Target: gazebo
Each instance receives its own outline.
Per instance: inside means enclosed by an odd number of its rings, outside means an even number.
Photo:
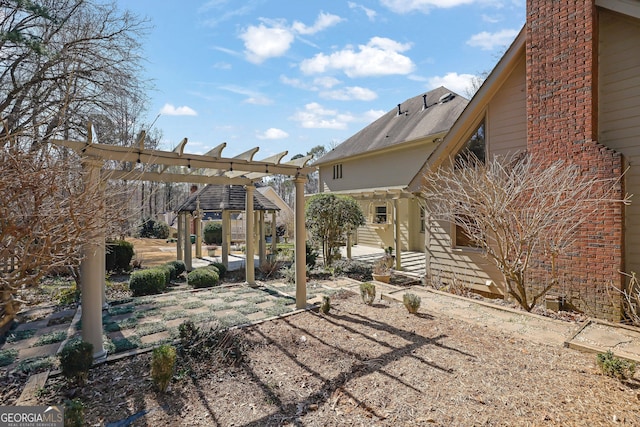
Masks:
[[[295,277],[296,283],[296,308],[306,308],[306,289],[304,191],[306,176],[314,170],[306,165],[312,157],[308,156],[282,163],[287,151],[259,160],[252,159],[260,148],[256,147],[233,157],[223,157],[222,152],[227,143],[221,144],[204,154],[185,153],[186,137],[171,152],[145,148],[146,133],[142,132],[136,145],[132,146],[101,144],[93,137],[93,126],[89,123],[86,141],[52,140],[47,142],[74,150],[81,157],[85,175],[85,186],[100,189],[108,179],[133,181],[174,182],[243,186],[246,191],[245,206],[245,229],[250,233],[254,228],[254,206],[255,182],[267,176],[276,174],[292,177],[295,187],[294,226]],[[82,249],[83,257],[80,265],[82,294],[81,303],[82,339],[93,345],[95,360],[106,357],[102,339],[102,309],[106,306],[105,287],[105,229],[90,236]],[[246,263],[246,282],[251,285],[256,283],[253,263]],[[247,259],[254,259],[254,238],[247,238],[246,251]],[[183,233],[185,247],[191,242],[189,233]],[[104,216],[104,212],[95,212],[99,216]]]
[[[188,226],[190,215],[195,221],[196,249],[196,257],[202,257],[201,249],[202,239],[201,219],[207,212],[214,212],[221,213],[222,221],[222,262],[227,268],[231,241],[231,215],[235,212],[245,212],[247,191],[244,186],[236,185],[217,185],[209,184],[193,193],[176,209],[178,230],[177,249],[177,256],[178,260],[184,260],[187,270],[191,270],[192,264],[191,242],[182,235],[191,233]],[[259,259],[261,264],[266,257],[265,234],[265,213],[272,213],[271,230],[271,235],[276,236],[276,212],[280,210],[278,206],[259,192],[254,192],[253,197],[254,217],[254,230],[246,230],[245,235],[245,241],[250,236],[257,238]],[[272,239],[272,253],[276,248],[276,239]],[[188,242],[188,246],[183,248],[182,242]]]

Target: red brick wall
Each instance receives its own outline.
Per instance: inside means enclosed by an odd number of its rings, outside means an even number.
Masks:
[[[527,0],[527,37],[526,44],[528,136],[526,145],[533,156],[545,162],[564,159],[582,166],[584,172],[608,179],[621,176],[623,160],[621,155],[597,143],[597,16],[594,0]],[[569,254],[560,261],[561,287],[553,291],[567,296],[575,307],[595,316],[615,320],[620,318],[619,299],[606,289],[608,282],[620,286],[622,279],[618,271],[624,269],[624,210],[621,204],[607,208],[587,222],[580,232],[576,243]],[[548,265],[538,262],[530,277],[530,283],[539,283],[547,278]],[[622,196],[623,189],[620,183],[617,196]]]

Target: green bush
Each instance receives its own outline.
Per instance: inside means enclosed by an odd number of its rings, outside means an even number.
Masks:
[[[421,298],[418,296],[414,294],[410,293],[407,293],[403,295],[403,303],[408,311],[408,312],[412,314],[416,314],[421,304]]]
[[[80,297],[80,290],[74,283],[72,286],[61,289],[57,295],[57,299],[60,304],[65,305],[72,304],[79,301]]]
[[[174,266],[176,270],[176,277],[180,276],[182,274],[186,271],[186,266],[183,260],[176,260],[168,263]]]
[[[153,224],[153,226],[152,233],[154,238],[161,239],[167,239],[169,236],[170,232],[170,228],[168,224],[162,221],[158,221]]]
[[[161,392],[165,392],[173,375],[176,358],[176,350],[173,346],[165,344],[158,347],[153,350],[151,366],[151,375],[154,382],[157,385]]]
[[[176,266],[172,263],[167,263],[162,266],[162,267],[167,269],[169,271],[170,275],[170,280],[175,280],[177,277],[177,270]]]
[[[161,265],[163,266],[156,267],[153,269],[158,269],[162,271],[164,273],[165,277],[165,287],[170,285],[172,277],[171,269],[172,268],[166,265]]]
[[[227,270],[227,269],[223,263],[215,262],[209,265],[212,266],[216,268],[218,271],[220,281],[221,280],[225,277]]]
[[[79,340],[72,340],[66,344],[58,356],[62,372],[66,377],[74,380],[80,385],[84,384],[88,374],[93,362],[93,344],[77,339]]]
[[[215,222],[207,222],[204,228],[203,233],[203,239],[206,244],[222,244],[222,227],[221,223]]]
[[[133,272],[130,277],[129,283],[129,287],[134,297],[135,296],[141,296],[162,293],[166,288],[166,276],[168,273],[168,269],[164,269],[152,268],[154,269],[141,270]]]
[[[134,249],[133,244],[124,240],[117,240],[106,243],[106,271],[129,270],[131,261],[134,255]]]
[[[76,398],[71,400],[65,400],[64,405],[64,427],[82,427],[84,424],[84,405],[80,399]]]
[[[154,230],[155,222],[154,220],[150,218],[146,218],[139,227],[137,232],[137,236],[141,238],[150,238],[154,237]]]
[[[311,269],[315,268],[317,259],[319,255],[319,254],[314,246],[308,241],[307,240],[305,249],[306,251],[306,266],[310,269]]]
[[[195,288],[204,288],[211,287],[215,286],[219,284],[219,275],[215,268],[208,267],[194,270],[189,273],[187,277],[187,281],[189,285]]]
[[[360,291],[363,302],[368,305],[372,305],[375,299],[376,291],[375,285],[370,282],[365,282],[360,284]]]
[[[616,357],[610,349],[605,353],[599,353],[597,356],[597,364],[600,368],[603,374],[621,380],[634,377],[636,364],[632,362]]]

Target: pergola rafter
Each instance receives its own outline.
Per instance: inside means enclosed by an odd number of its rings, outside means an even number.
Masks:
[[[101,180],[111,179],[162,182],[177,182],[230,185],[243,185],[246,189],[246,233],[253,229],[254,208],[253,203],[254,182],[267,176],[277,174],[292,177],[295,186],[294,227],[295,276],[296,280],[296,308],[306,308],[306,276],[305,253],[306,229],[304,222],[304,186],[306,176],[314,170],[306,165],[312,156],[305,157],[282,163],[287,151],[260,160],[252,160],[260,148],[256,147],[231,158],[226,158],[221,155],[227,143],[222,143],[203,155],[184,152],[188,141],[185,137],[171,152],[144,148],[146,134],[142,132],[135,147],[125,147],[98,143],[91,125],[89,125],[87,141],[49,140],[53,144],[71,149],[83,157],[83,166],[87,171],[86,177],[87,185],[98,185]],[[92,238],[83,248],[83,257],[81,268],[83,340],[94,345],[94,359],[106,356],[102,341],[102,310],[105,306],[104,281],[105,236],[103,231]],[[253,238],[246,237],[246,279],[248,284],[254,285],[254,249]],[[191,262],[191,246],[189,234],[184,232],[185,263],[190,267]],[[120,162],[125,168],[105,167],[106,162]],[[181,248],[179,241],[178,246],[179,253]],[[179,230],[181,222],[179,217]]]

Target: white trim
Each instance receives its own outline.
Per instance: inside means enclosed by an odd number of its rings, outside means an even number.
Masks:
[[[636,0],[596,0],[595,2],[596,6],[611,10],[620,13],[640,19],[640,2]]]

